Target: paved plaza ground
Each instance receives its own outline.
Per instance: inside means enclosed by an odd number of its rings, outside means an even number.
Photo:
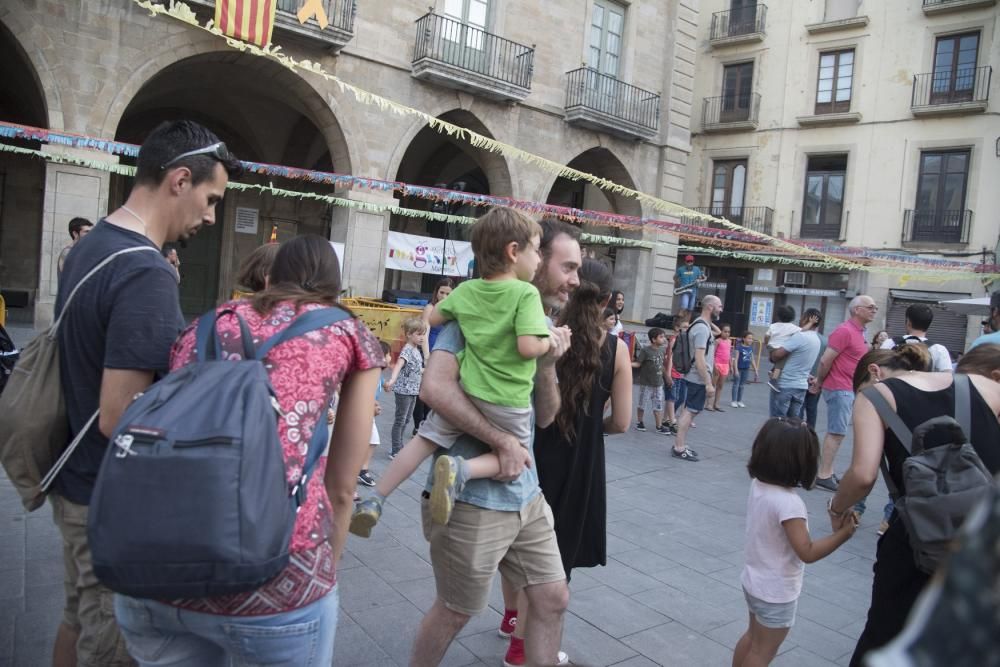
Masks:
[[[745,467],[753,435],[767,416],[767,385],[750,385],[745,408],[701,414],[689,440],[703,460],[692,464],[669,457],[670,436],[632,431],[607,438],[608,534],[608,567],[574,571],[570,603],[565,619],[563,648],[577,665],[639,667],[650,665],[729,666],[733,647],[748,623],[740,583],[748,478]],[[371,540],[351,536],[339,570],[341,611],[334,664],[340,667],[405,665],[421,614],[431,606],[435,592],[427,545],[421,532],[418,500],[425,470],[394,494]],[[61,546],[48,506],[27,515],[6,478],[0,480],[0,665],[39,667],[50,663],[51,646],[63,603]],[[774,664],[779,667],[816,667],[847,664],[868,608],[877,527],[887,492],[880,480],[856,536],[828,558],[807,567],[797,621]],[[471,620],[446,655],[444,665],[501,665],[506,645],[496,634],[503,607],[496,581],[488,610]],[[830,532],[825,507],[830,494],[818,490],[804,493],[814,538]],[[378,423],[387,442],[393,408],[391,396]],[[851,444],[847,439],[835,466],[841,473],[849,463]],[[373,470],[378,475],[387,464],[385,445],[376,455]],[[20,344],[32,336],[30,330],[14,328],[13,335]],[[821,434],[826,413],[820,412]]]

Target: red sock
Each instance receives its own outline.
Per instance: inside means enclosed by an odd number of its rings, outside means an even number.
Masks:
[[[505,609],[503,620],[506,623],[512,619],[517,617],[518,611],[517,609]]]
[[[524,640],[512,635],[506,657],[507,662],[514,664],[524,664]]]

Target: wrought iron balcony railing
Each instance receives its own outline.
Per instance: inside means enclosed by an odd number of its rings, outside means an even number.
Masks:
[[[613,131],[617,128],[624,133],[642,137],[654,136],[658,130],[660,95],[627,83],[588,67],[582,67],[567,73],[566,110],[568,121],[583,120],[602,125]]]
[[[354,26],[357,9],[357,0],[320,0],[329,24],[322,28],[318,26],[318,17],[310,17],[304,25],[300,22],[297,15],[305,0],[277,0],[274,26],[276,34],[281,33],[275,40],[280,42],[287,37],[336,53],[350,42],[354,34]],[[211,16],[216,4],[215,0],[186,0],[200,20]]]
[[[356,10],[356,0],[322,0],[323,7],[330,25],[337,29],[353,33]],[[304,0],[277,0],[276,11],[294,15],[298,12]]]
[[[972,210],[946,210],[942,211],[930,210],[911,209],[904,212],[904,221],[902,237],[902,242],[967,244],[971,228]]]
[[[478,79],[464,82],[472,87],[479,88],[490,84],[477,78],[481,77],[514,87],[513,94],[499,95],[505,97],[524,98],[530,90],[533,68],[534,48],[520,44],[453,19],[431,12],[418,19],[413,64],[415,75],[421,75],[436,63],[459,70],[450,77],[460,84],[461,72],[467,72]],[[425,78],[439,80],[439,74],[429,73]]]
[[[977,103],[983,106],[988,102],[992,71],[992,66],[987,65],[979,67],[959,67],[954,70],[941,70],[929,73],[914,74],[910,108],[917,109],[942,105],[969,103]]]
[[[709,207],[696,207],[692,210],[728,220],[733,223],[740,225],[753,231],[771,235],[773,230],[773,209],[765,206],[747,206],[741,207],[711,206]],[[707,223],[699,218],[690,217],[683,220],[688,224],[723,229],[729,229],[720,223]]]
[[[714,13],[712,15],[710,31],[710,40],[714,41],[753,35],[763,34],[765,30],[767,7],[762,4],[752,5]]]
[[[757,127],[760,103],[760,95],[756,93],[744,94],[725,95],[717,97],[705,98],[703,102],[702,125],[703,129],[711,131],[733,127],[743,129],[746,125],[753,128]]]

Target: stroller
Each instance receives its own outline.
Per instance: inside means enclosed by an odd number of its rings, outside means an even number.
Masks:
[[[0,392],[1,394],[8,380],[19,357],[20,352],[16,347],[12,339],[2,325],[0,325]]]

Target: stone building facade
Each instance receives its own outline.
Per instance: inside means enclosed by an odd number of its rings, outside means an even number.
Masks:
[[[364,0],[324,0],[332,24],[322,31],[314,20],[301,26],[295,16],[299,0],[280,0],[273,41],[295,58],[315,61],[347,82],[545,157],[677,202],[686,192],[699,16],[693,0],[639,2],[554,0],[543,4],[508,0],[433,0],[430,13],[426,2],[375,3]],[[431,131],[422,122],[365,105],[315,76],[293,72],[267,59],[231,51],[220,38],[166,17],[154,17],[128,0],[11,0],[0,7],[0,120],[137,143],[161,121],[185,116],[210,126],[242,159],[427,185],[436,184],[527,200],[582,206],[633,215],[651,215],[634,200],[615,197]],[[204,229],[182,253],[182,303],[187,313],[198,313],[229,293],[239,261],[277,229],[279,239],[309,231],[346,243],[345,284],[353,295],[379,296],[385,287],[427,288],[420,276],[385,271],[385,243],[389,229],[438,236],[465,233],[421,221],[248,192],[229,192],[213,229]],[[65,223],[78,214],[95,220],[124,201],[130,181],[104,171],[0,153],[3,203],[0,207],[0,283],[9,304],[32,314],[38,325],[50,320],[57,287],[56,257],[69,240]],[[628,294],[626,316],[641,318],[669,307],[675,252],[668,243],[653,250],[594,248],[594,253],[613,265],[616,285]],[[252,177],[247,181],[424,209],[428,202],[398,200],[393,194],[357,190],[338,192],[293,181]],[[24,141],[26,146],[96,161],[118,162],[119,158],[98,152]],[[212,17],[213,0],[190,0],[202,23]],[[237,209],[257,220],[257,227],[236,225]]]
[[[1000,16],[996,0],[768,0],[767,5],[735,0],[709,0],[700,3],[692,142],[683,202],[781,237],[995,263],[1000,225]],[[902,334],[902,313],[908,303],[984,295],[988,286],[976,280],[927,281],[900,274],[812,271],[772,264],[744,264],[703,258],[729,310],[763,313],[762,303],[820,307],[826,312],[827,328],[844,318],[846,301],[856,293],[871,294],[882,308],[875,326]],[[959,353],[978,332],[980,320],[938,310],[931,334]]]

